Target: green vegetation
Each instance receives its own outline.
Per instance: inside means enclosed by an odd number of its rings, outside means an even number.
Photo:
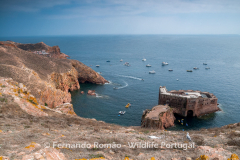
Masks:
[[[97,158],[104,157],[104,155],[102,154],[97,154],[95,155],[93,154],[88,155],[91,157],[89,158]]]
[[[33,101],[34,100],[29,99],[29,103],[30,101],[32,104],[39,105]]]
[[[48,105],[45,101],[45,106],[49,106]]]
[[[3,88],[7,86],[3,85],[1,87]]]
[[[7,99],[5,98],[0,97],[0,101],[3,102],[7,103]]]

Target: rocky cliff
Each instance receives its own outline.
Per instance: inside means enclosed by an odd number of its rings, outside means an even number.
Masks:
[[[47,104],[51,109],[64,103],[71,103],[71,96],[69,92],[75,90],[80,89],[79,81],[81,83],[87,82],[99,84],[103,84],[107,82],[104,78],[89,67],[76,60],[54,58],[35,54],[17,47],[17,44],[5,42],[0,42],[0,76],[8,78],[12,78],[16,82],[25,84],[29,90],[30,93],[36,97],[40,104]],[[27,45],[32,51],[31,45]]]
[[[36,51],[40,51],[45,50],[51,57],[56,58],[65,59],[69,58],[69,56],[61,52],[59,47],[57,46],[52,46],[54,47],[49,46],[42,42],[41,42],[34,44],[24,44],[11,41],[7,41],[3,42],[0,42],[3,44],[11,46],[9,45],[11,45],[19,48],[26,51],[32,52]]]
[[[141,122],[141,126],[145,128],[163,129],[165,129],[174,126],[174,122],[175,118],[173,112],[173,111],[169,106],[165,105],[159,105],[154,107],[150,110],[145,110],[143,113]]]

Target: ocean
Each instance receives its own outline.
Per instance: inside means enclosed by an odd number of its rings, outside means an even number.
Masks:
[[[32,43],[43,42],[51,46],[58,45],[63,53],[69,55],[72,59],[76,59],[89,66],[110,82],[111,83],[103,85],[89,84],[80,84],[81,90],[71,92],[72,96],[72,101],[76,114],[82,117],[91,118],[125,126],[140,126],[143,110],[150,109],[158,104],[158,100],[159,86],[166,86],[168,90],[190,89],[195,90],[207,91],[216,95],[218,99],[219,107],[223,110],[218,112],[198,118],[184,118],[184,122],[188,122],[189,126],[182,126],[177,120],[183,117],[178,117],[174,126],[169,130],[196,129],[218,127],[232,123],[240,122],[240,106],[239,102],[240,94],[240,35],[85,35],[83,36],[61,36],[29,37],[1,37],[0,41],[9,40],[22,43]],[[96,90],[97,97],[87,95],[87,90]],[[192,69],[197,66],[199,69],[192,72],[185,71]],[[118,111],[126,111],[125,115],[119,116]],[[162,66],[162,61],[169,62],[168,66]],[[131,107],[125,108],[126,103],[131,103]],[[149,74],[150,70],[154,70],[157,74]],[[130,66],[124,66],[124,62],[129,62]],[[148,63],[152,67],[145,67]],[[168,69],[174,69],[170,73]],[[85,94],[79,93],[84,90]],[[146,61],[141,60],[146,57]],[[100,68],[95,66],[100,64]],[[205,67],[210,67],[207,71]],[[206,66],[202,64],[207,62]],[[119,61],[123,58],[123,62]]]

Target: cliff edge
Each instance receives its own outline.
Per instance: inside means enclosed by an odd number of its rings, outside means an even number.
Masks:
[[[54,108],[62,104],[71,102],[71,95],[69,91],[80,89],[79,81],[81,83],[87,82],[99,84],[103,84],[107,82],[103,77],[89,67],[80,62],[76,60],[64,59],[56,57],[49,57],[33,53],[28,50],[34,50],[31,45],[27,45],[27,51],[20,48],[18,43],[11,42],[7,41],[8,42],[0,42],[0,76],[7,78],[11,78],[16,82],[25,84],[31,94],[35,96],[39,103],[43,105],[46,103],[50,108]],[[45,46],[42,42],[41,45]],[[20,46],[25,46],[21,44]],[[37,50],[39,48],[34,48]]]

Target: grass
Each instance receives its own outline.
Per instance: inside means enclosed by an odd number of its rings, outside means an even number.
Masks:
[[[104,157],[104,155],[102,154],[97,154],[95,155],[93,154],[88,155],[91,157],[89,158],[97,158]]]
[[[0,97],[0,101],[3,102],[7,103],[7,99],[5,98]]]
[[[3,88],[7,86],[3,85],[1,87]]]

